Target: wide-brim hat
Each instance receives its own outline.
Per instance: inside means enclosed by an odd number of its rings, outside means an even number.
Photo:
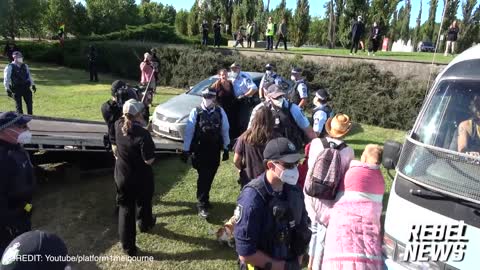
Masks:
[[[330,118],[326,121],[325,128],[329,136],[333,138],[339,138],[344,136],[351,130],[352,126],[352,124],[348,115],[344,114],[338,114],[331,118]]]

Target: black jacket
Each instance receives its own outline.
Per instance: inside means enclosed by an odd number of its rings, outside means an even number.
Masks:
[[[363,22],[360,22],[358,21],[354,23],[352,27],[352,39],[358,39],[362,37],[364,33],[365,29]]]

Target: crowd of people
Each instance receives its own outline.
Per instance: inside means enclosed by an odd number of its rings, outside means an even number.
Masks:
[[[239,63],[232,63],[229,73],[225,68],[218,72],[218,80],[202,91],[202,102],[190,112],[187,122],[181,159],[186,162],[190,160],[198,174],[196,195],[198,216],[208,218],[213,205],[210,201],[211,188],[221,161],[229,160],[230,150],[234,152],[233,162],[238,171],[238,181],[241,191],[234,214],[235,225],[234,234],[241,269],[300,269],[305,253],[309,255],[309,269],[319,269],[324,265],[353,265],[351,254],[376,258],[380,251],[380,216],[384,182],[379,170],[382,149],[374,145],[367,146],[360,161],[355,161],[352,149],[342,139],[351,130],[352,124],[348,115],[334,112],[327,89],[317,90],[312,101],[309,100],[308,83],[303,77],[301,68],[293,68],[290,73],[290,82],[276,73],[274,64],[267,64],[259,87],[255,84],[249,74],[243,71]],[[108,128],[106,139],[116,161],[114,171],[119,240],[126,255],[135,256],[139,253],[136,244],[136,226],[143,233],[155,227],[156,219],[152,213],[152,203],[154,184],[152,165],[155,160],[153,139],[148,129],[149,118],[148,103],[143,97],[147,94],[121,81],[115,81],[111,88],[111,99],[102,105],[101,111]],[[5,211],[12,214],[9,224],[1,225],[2,249],[9,248],[13,239],[31,230],[30,215],[34,178],[27,152],[20,146],[32,139],[27,124],[31,117],[9,112],[0,115],[0,164],[6,172],[11,172],[10,180],[32,187],[29,191],[18,190],[18,194],[2,186],[1,192],[9,192],[0,205]],[[154,92],[157,84],[159,62],[154,50],[146,53],[140,65],[141,83]],[[318,180],[330,179],[335,189],[330,197],[317,196]],[[356,222],[374,224],[374,227],[362,227],[371,238],[362,238],[347,229]],[[342,245],[359,245],[364,248],[360,250],[337,249],[338,235],[350,234]],[[380,269],[381,264],[375,259],[361,261],[371,269]],[[304,113],[309,106],[313,107],[312,117],[308,118]],[[17,170],[18,164],[27,164],[31,167]],[[367,195],[359,198],[355,196],[359,191]],[[354,218],[360,212],[362,216],[361,222]],[[13,201],[19,204],[11,209]],[[301,154],[305,148],[305,157]]]

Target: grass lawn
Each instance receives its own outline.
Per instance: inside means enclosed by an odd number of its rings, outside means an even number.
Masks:
[[[290,47],[287,52],[299,54],[329,55],[336,56],[352,57],[356,58],[375,59],[397,60],[410,61],[416,61],[423,62],[432,63],[433,59],[433,53],[421,52],[414,52],[410,53],[406,52],[392,52],[390,51],[386,52],[378,51],[375,57],[371,56],[368,56],[367,52],[358,51],[357,55],[349,56],[350,50],[348,49],[338,49],[316,48],[300,48]],[[437,52],[435,59],[435,63],[444,64],[448,64],[455,57],[451,56],[444,56],[442,52]],[[251,50],[265,52],[263,48],[250,49],[244,48],[236,48],[242,50]],[[282,53],[285,52],[282,46],[278,50],[273,51]]]
[[[78,264],[75,269],[182,269],[236,269],[236,255],[233,249],[216,242],[214,232],[232,215],[239,192],[236,172],[232,160],[222,163],[212,188],[211,197],[213,208],[208,222],[198,217],[195,209],[196,171],[181,162],[177,156],[167,155],[158,158],[154,166],[155,179],[154,212],[159,223],[150,233],[137,233],[137,244],[141,251],[141,255],[153,256],[154,260],[150,262],[134,262],[108,261],[97,263],[90,262]],[[116,220],[113,215],[113,208],[115,195],[112,173],[94,176],[77,172],[66,175],[60,174],[52,174],[48,181],[41,184],[35,196],[34,204],[33,227],[58,233],[66,242],[71,255],[91,255],[122,256],[122,251],[118,241]],[[85,71],[71,69],[50,65],[31,63],[31,69],[37,84],[38,90],[34,100],[34,113],[40,115],[101,120],[99,105],[109,98],[109,85],[115,78],[100,73],[101,84],[88,83],[88,75]],[[402,140],[404,132],[365,125],[356,125],[350,136],[345,139],[354,149],[358,158],[366,144],[373,143],[383,144],[386,139]],[[181,92],[179,89],[161,88],[154,102],[159,103]],[[0,95],[0,110],[14,109],[14,104],[5,97]],[[392,182],[386,177],[388,191]],[[106,155],[102,158],[112,158]]]

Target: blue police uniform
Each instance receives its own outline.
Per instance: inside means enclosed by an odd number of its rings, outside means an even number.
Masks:
[[[1,174],[0,181],[0,255],[10,242],[15,237],[31,229],[31,220],[32,198],[36,183],[33,170],[33,166],[30,160],[28,152],[19,144],[13,144],[0,139],[0,170]],[[16,114],[12,112],[0,113],[0,131],[8,128],[14,125],[23,125],[30,121],[30,118]]]
[[[299,104],[302,99],[308,98],[308,89],[306,84],[304,80],[302,79],[297,81],[296,81],[294,85],[294,91],[293,96],[291,102],[296,103],[294,104]]]
[[[253,81],[249,74],[242,72],[240,72],[236,79],[231,80],[234,88],[234,91],[235,97],[238,97],[245,94],[246,93],[251,89],[258,90],[258,88],[254,82]]]
[[[326,104],[322,104],[313,109],[313,129],[316,133],[320,134],[325,132],[325,124],[328,118],[330,118],[334,116],[332,109]]]
[[[229,131],[229,124],[227,116],[223,109],[217,105],[210,109],[206,108],[202,102],[201,107],[193,109],[190,114],[185,131],[184,144],[184,152],[193,153],[192,162],[193,167],[197,170],[198,174],[197,185],[197,195],[199,215],[206,218],[208,214],[207,210],[210,206],[209,195],[214,178],[220,164],[220,151],[224,150],[223,160],[228,159],[228,145],[230,144]]]
[[[248,125],[248,120],[253,108],[259,101],[258,97],[245,97],[236,101],[238,110],[237,119],[237,130],[232,133],[234,134],[241,134],[247,129]],[[258,88],[251,78],[247,73],[240,72],[237,78],[233,79],[232,82],[234,90],[235,97],[239,97],[246,94],[250,89],[258,90]]]
[[[297,125],[300,129],[304,129],[308,127],[310,123],[308,119],[303,113],[301,109],[295,104],[291,104],[288,100],[284,100],[283,104],[282,109],[287,109],[290,105],[290,112],[292,117]],[[250,127],[253,120],[256,112],[262,107],[265,106],[265,103],[260,103],[253,109],[248,126],[249,127]]]
[[[284,184],[282,192],[275,192],[267,180],[264,173],[245,186],[240,195],[237,201],[237,206],[235,213],[236,224],[234,228],[234,233],[236,249],[238,255],[245,257],[253,255],[256,251],[261,251],[276,260],[294,260],[301,256],[308,245],[310,237],[309,220],[305,207],[304,202],[303,192],[296,186]],[[279,211],[275,212],[279,206],[285,209],[284,213],[282,217],[277,216]]]

